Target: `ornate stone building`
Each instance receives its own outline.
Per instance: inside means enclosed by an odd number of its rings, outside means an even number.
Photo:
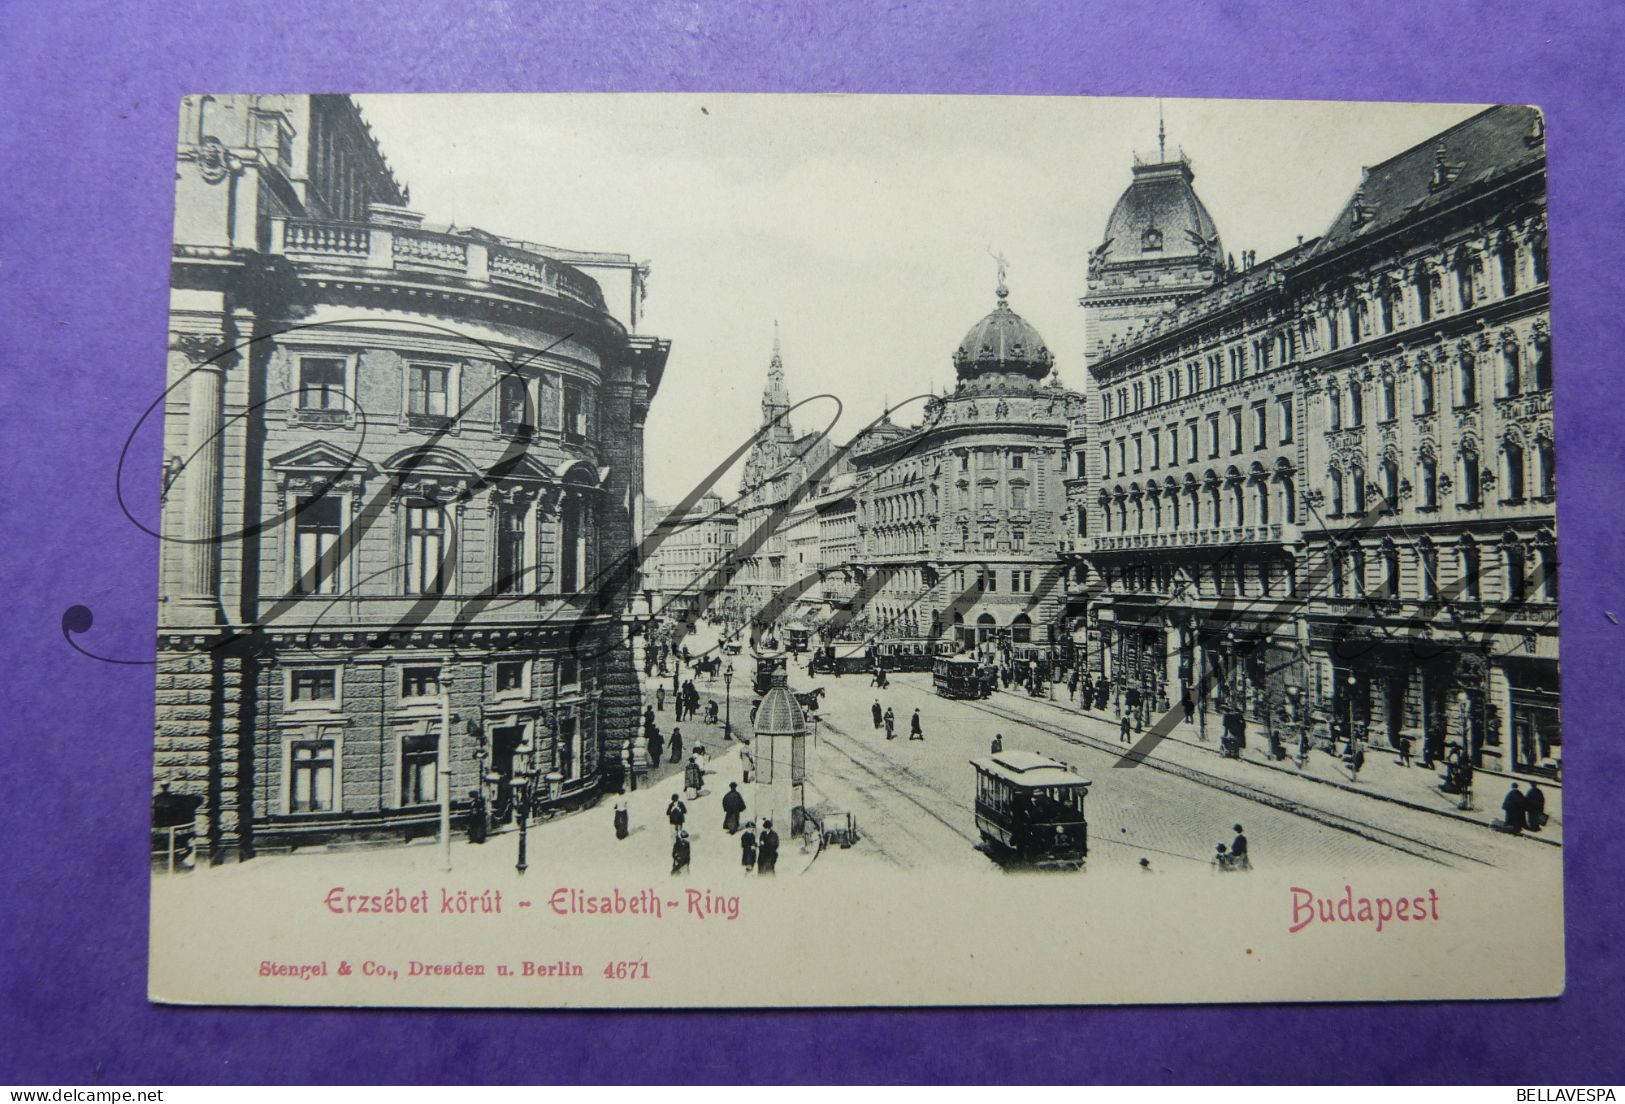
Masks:
[[[1484,768],[1556,773],[1562,752],[1557,714],[1555,522],[1542,121],[1533,109],[1497,106],[1369,170],[1325,235],[1258,264],[1246,253],[1239,268],[1196,246],[1212,224],[1193,196],[1177,229],[1210,269],[1212,285],[1157,315],[1126,321],[1115,288],[1157,284],[1165,269],[1156,256],[1113,262],[1098,249],[1084,303],[1091,332],[1092,424],[1075,426],[1068,446],[1087,465],[1079,493],[1089,507],[1066,558],[1090,605],[1089,665],[1171,706],[1187,693],[1213,707],[1310,720],[1322,732],[1366,731],[1377,741],[1409,740],[1440,755],[1447,741],[1460,741]],[[1107,230],[1156,225],[1166,241],[1168,202],[1139,214],[1140,165]]]
[[[720,614],[732,603],[733,591],[728,569],[737,542],[738,516],[717,494],[707,494],[685,513],[674,507],[649,505],[649,515],[655,523],[649,535],[656,544],[645,570],[645,586],[653,592],[653,613],[685,622],[712,612]]]
[[[577,801],[621,774],[638,700],[621,618],[637,572],[629,553],[642,524],[643,422],[666,362],[669,343],[635,332],[644,272],[622,254],[567,253],[478,231],[432,227],[412,211],[355,106],[346,96],[193,96],[183,102],[179,147],[163,503],[155,781],[196,804],[196,831],[214,859],[350,836],[432,832],[442,792],[463,808],[476,788],[505,816],[517,778],[533,779],[549,801]]]
[[[1048,643],[1062,594],[1055,551],[1065,512],[1065,443],[1068,421],[1081,408],[1082,396],[1062,389],[1052,373],[1053,357],[1036,330],[1010,309],[1001,271],[996,308],[973,327],[952,357],[958,381],[952,393],[929,400],[920,426],[855,456],[858,563],[873,598],[866,613],[874,635],[884,639],[918,642],[942,640],[964,644],[1008,642],[1017,647]]]

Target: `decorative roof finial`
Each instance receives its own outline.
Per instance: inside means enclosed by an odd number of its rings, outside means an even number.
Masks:
[[[1166,162],[1165,141],[1165,130],[1162,101],[1159,99],[1158,105],[1159,113],[1159,127],[1158,131],[1159,147],[1159,162]]]
[[[1002,253],[995,253],[989,248],[989,255],[996,261],[998,281],[996,289],[996,295],[1000,305],[1004,305],[1009,293],[1006,284],[1006,277],[1008,262]]]
[[[773,323],[774,330],[773,349],[773,355],[776,359],[780,357],[781,350],[779,322],[776,318]]]

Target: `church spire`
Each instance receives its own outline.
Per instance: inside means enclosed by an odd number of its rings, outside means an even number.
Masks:
[[[1162,102],[1160,99],[1158,104],[1159,116],[1158,139],[1159,143],[1159,163],[1166,163],[1166,137]]]
[[[762,427],[771,427],[770,434],[777,438],[790,439],[793,435],[786,416],[790,406],[782,358],[778,321],[774,320],[773,350],[762,398]]]

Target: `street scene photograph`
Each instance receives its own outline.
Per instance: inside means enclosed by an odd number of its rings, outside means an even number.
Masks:
[[[920,96],[192,95],[180,102],[166,390],[136,433],[162,440],[162,497],[131,514],[161,540],[152,794],[152,997],[192,1003],[586,1005],[867,1004],[1546,996],[1563,988],[1563,785],[1545,119],[1524,105]]]

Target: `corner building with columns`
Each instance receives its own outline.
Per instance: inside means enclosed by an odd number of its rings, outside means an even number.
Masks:
[[[639,702],[623,621],[637,566],[626,563],[643,524],[643,427],[670,345],[637,332],[646,271],[622,254],[580,252],[428,224],[409,204],[354,103],[345,96],[189,96],[181,107],[165,445],[154,786],[192,806],[200,850],[217,860],[340,839],[433,833],[443,793],[461,821],[477,792],[496,821],[510,819],[524,787],[546,805],[580,802],[623,776]]]
[[[1089,603],[1088,658],[1094,669],[1168,707],[1189,693],[1197,706],[1295,725],[1344,741],[1352,731],[1383,747],[1409,742],[1419,758],[1438,758],[1455,742],[1483,769],[1558,778],[1561,768],[1557,659],[1557,572],[1543,120],[1533,108],[1493,107],[1367,170],[1324,235],[1267,260],[1224,261],[1201,202],[1145,193],[1147,177],[1194,180],[1187,162],[1137,169],[1090,264],[1085,307],[1094,393],[1087,425],[1075,425],[1068,445],[1087,472],[1074,496],[1087,505],[1066,558]],[[1183,279],[1165,254],[1174,246],[1209,273],[1200,280]]]

